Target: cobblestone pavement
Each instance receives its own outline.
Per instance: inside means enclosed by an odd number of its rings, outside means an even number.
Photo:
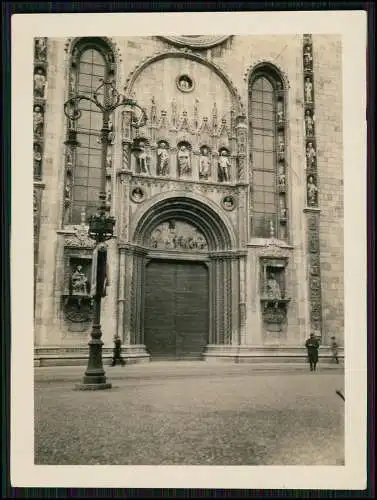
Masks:
[[[257,367],[246,364],[211,364],[196,362],[157,362],[149,364],[110,368],[106,367],[107,378],[113,385],[112,389],[103,391],[75,391],[74,384],[81,381],[85,367],[65,367],[35,368],[35,463],[55,465],[332,465],[342,464],[344,452],[344,402],[334,393],[337,388],[343,389],[343,368],[334,366],[320,367],[317,373],[308,372],[307,365],[283,366],[261,365]]]

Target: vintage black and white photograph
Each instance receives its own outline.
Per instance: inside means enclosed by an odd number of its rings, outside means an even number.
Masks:
[[[31,145],[24,168],[33,160],[33,277],[32,332],[34,465],[39,466],[328,466],[346,470],[347,342],[345,332],[344,39],[336,29],[331,33],[296,28],[296,32],[235,34],[229,24],[227,34],[170,35],[168,31],[152,35],[104,34],[100,29],[75,36],[32,36],[32,73],[25,76],[33,86]]]

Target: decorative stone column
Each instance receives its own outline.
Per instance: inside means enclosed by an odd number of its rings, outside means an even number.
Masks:
[[[318,202],[319,198],[319,185],[317,155],[317,149],[315,127],[315,92],[313,64],[313,50],[312,35],[306,33],[303,37],[304,99],[305,142],[306,162],[306,206],[305,211],[307,215],[307,258],[308,268],[310,332],[322,338],[322,315],[321,292],[320,253],[319,236],[320,211]]]

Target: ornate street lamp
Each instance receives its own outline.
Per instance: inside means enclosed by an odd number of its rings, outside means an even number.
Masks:
[[[102,355],[101,307],[101,299],[105,296],[107,257],[107,247],[104,242],[112,238],[115,222],[115,218],[109,215],[109,208],[106,202],[106,161],[108,148],[111,141],[110,135],[111,129],[109,125],[111,114],[120,106],[130,107],[133,113],[132,126],[138,128],[143,127],[148,119],[145,110],[137,105],[136,101],[121,95],[115,87],[115,82],[101,79],[101,83],[91,96],[78,94],[70,98],[64,105],[64,112],[70,121],[67,143],[74,147],[78,146],[77,137],[77,132],[73,124],[80,118],[82,113],[79,108],[81,101],[89,101],[102,111],[101,142],[102,146],[101,163],[101,190],[99,196],[99,212],[89,217],[89,237],[95,240],[96,244],[93,256],[93,267],[95,279],[94,287],[92,291],[93,301],[93,320],[91,336],[89,343],[89,356],[87,368],[81,384],[77,384],[77,389],[104,389],[111,388],[111,384],[107,382],[103,366]]]

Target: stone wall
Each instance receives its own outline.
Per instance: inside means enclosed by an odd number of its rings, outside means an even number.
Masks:
[[[344,298],[343,203],[343,147],[342,106],[343,102],[342,87],[342,47],[340,37],[328,35],[324,36],[314,35],[313,40],[313,62],[315,78],[316,124],[318,155],[319,194],[319,207],[321,211],[320,222],[320,240],[322,295],[323,332],[324,340],[328,341],[332,334],[343,340],[344,318]]]

